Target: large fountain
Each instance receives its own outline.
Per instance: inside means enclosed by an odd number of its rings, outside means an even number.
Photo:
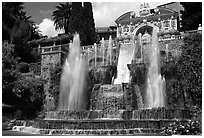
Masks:
[[[78,110],[76,111],[80,110],[85,109],[85,104],[83,103],[87,100],[83,97],[85,97],[84,89],[85,83],[85,76],[86,66],[85,61],[82,57],[80,50],[79,36],[80,35],[76,34],[73,40],[73,44],[71,44],[70,48],[70,52],[67,58],[66,58],[61,77],[60,90],[59,101],[59,105],[58,109],[61,110],[74,110],[72,111]]]
[[[148,71],[146,83],[147,83],[146,98],[146,108],[152,108],[165,107],[165,101],[166,103],[165,96],[165,78],[161,76],[160,69],[160,54],[159,45],[157,37],[157,30],[158,29],[154,28],[152,33],[152,37],[150,43],[150,44],[148,47],[149,62],[149,66]]]
[[[138,63],[137,64],[133,63],[136,51],[135,46],[141,46],[141,35],[138,35],[137,43],[135,44],[133,38],[129,44],[120,46],[117,68],[117,76],[111,75],[109,81],[105,81],[102,79],[100,84],[95,84],[92,90],[90,98],[88,100],[85,86],[86,78],[87,64],[80,53],[79,35],[74,35],[73,44],[71,45],[69,54],[65,62],[61,79],[59,102],[59,106],[57,111],[51,111],[47,112],[44,120],[36,121],[31,121],[26,124],[26,127],[32,126],[36,129],[36,133],[47,134],[82,135],[132,135],[146,133],[160,133],[163,127],[177,120],[185,122],[190,118],[189,110],[179,109],[171,109],[166,107],[165,90],[165,78],[160,74],[159,55],[159,48],[156,28],[153,28],[152,35],[149,34],[149,41],[146,46],[147,46],[148,64],[146,65]],[[109,39],[107,56],[102,54],[103,58],[107,57],[107,60],[102,59],[103,66],[97,68],[103,68],[112,66],[112,38]],[[102,40],[101,51],[104,51],[104,40]],[[104,72],[98,76],[111,72],[110,70],[104,70]],[[145,52],[140,48],[141,53]],[[144,65],[145,69],[141,69]],[[113,77],[116,80],[112,81]]]

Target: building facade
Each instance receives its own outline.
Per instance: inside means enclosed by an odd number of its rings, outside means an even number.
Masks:
[[[108,27],[96,27],[97,40],[102,40],[103,37],[105,39],[103,40],[108,40],[110,35],[111,35],[113,40],[114,39],[116,38],[117,28],[116,26],[110,26]]]
[[[141,4],[139,14],[135,13],[132,11],[125,13],[118,18],[116,19],[117,29],[117,37],[120,37],[128,35],[132,35],[132,34],[136,27],[143,23],[149,23],[153,24],[159,28],[159,32],[177,31],[179,27],[179,14],[178,12],[166,7],[160,6],[153,9],[151,9],[148,3],[143,3],[145,4]]]
[[[152,36],[153,28],[157,28],[157,35],[159,39],[160,52],[165,56],[170,52],[170,55],[174,54],[175,55],[179,52],[178,49],[182,42],[182,37],[179,31],[179,12],[171,9],[167,7],[168,5],[164,6],[161,5],[151,9],[148,3],[143,3],[145,4],[141,4],[139,12],[140,13],[136,13],[132,11],[125,13],[116,19],[117,29],[117,36],[116,40],[122,47],[126,47],[131,45],[135,45],[135,53],[132,53],[138,58],[137,61],[144,60],[145,56],[144,51],[148,51],[144,48],[148,48],[147,47],[146,45],[150,35],[151,38]],[[173,4],[177,4],[178,5],[180,3],[168,3],[171,5]],[[141,43],[142,44],[139,44],[138,39],[140,39]],[[142,52],[143,50],[143,54],[142,56]]]

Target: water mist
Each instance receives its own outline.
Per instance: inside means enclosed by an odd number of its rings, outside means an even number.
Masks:
[[[150,46],[149,47],[148,53],[149,57],[149,62],[150,60],[149,67],[147,76],[147,80],[146,101],[146,108],[150,108],[165,107],[165,94],[165,78],[161,76],[160,71],[160,54],[159,45],[158,41],[157,32],[156,28],[153,29],[152,38],[152,42]]]
[[[68,57],[67,57],[64,65],[63,70],[61,77],[60,88],[59,101],[59,105],[58,109],[61,110],[73,110],[77,111],[82,110],[84,109],[86,104],[85,103],[86,99],[83,97],[85,97],[84,92],[85,74],[86,70],[86,65],[84,60],[81,55],[80,50],[80,44],[79,35],[77,34],[76,33],[73,39],[73,44],[70,45]]]

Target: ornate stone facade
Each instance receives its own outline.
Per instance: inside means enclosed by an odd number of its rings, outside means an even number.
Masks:
[[[179,31],[178,32],[179,25],[178,27],[179,21],[179,13],[175,11],[168,8],[162,7],[157,7],[153,9],[150,8],[149,4],[145,3],[141,4],[139,13],[137,14],[132,11],[126,13],[122,15],[117,19],[116,18],[117,30],[117,39],[116,37],[117,42],[121,44],[122,46],[127,44],[132,42],[130,41],[134,41],[136,54],[135,52],[135,57],[138,63],[139,62],[146,62],[147,52],[147,48],[148,43],[147,39],[151,37],[153,28],[157,28],[158,37],[159,39],[160,51],[166,55],[164,56],[167,56],[169,51],[170,53],[179,53],[180,46],[182,42],[181,41],[182,37]],[[150,37],[146,37],[148,33]],[[178,42],[177,44],[174,42]],[[176,44],[173,46],[171,45]],[[172,55],[174,54],[169,54]]]

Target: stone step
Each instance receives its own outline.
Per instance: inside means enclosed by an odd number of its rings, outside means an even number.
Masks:
[[[157,108],[153,109],[141,109],[129,111],[128,110],[112,110],[114,109],[108,110],[109,115],[113,111],[114,111],[115,116],[118,116],[118,119],[125,120],[132,120],[151,119],[190,119],[191,117],[190,111],[189,110],[181,109],[167,109],[163,108],[159,109],[160,108]],[[72,120],[91,120],[98,119],[107,118],[107,114],[106,110],[100,110],[82,111],[72,111],[64,110],[62,111],[51,111],[46,113],[46,115],[45,119],[48,120]]]
[[[67,129],[40,129],[39,132],[40,134],[47,135],[99,135],[97,136],[108,135],[139,135],[137,134],[141,135],[150,134],[148,135],[161,134],[162,136],[162,129],[148,129],[137,128],[133,129],[104,129],[98,130],[100,129],[95,130],[89,129],[85,130],[81,129],[76,130],[72,129],[73,130]]]
[[[104,130],[109,129],[107,130],[114,129],[134,129],[138,128],[149,129],[160,129],[173,123],[179,121],[183,123],[190,121],[188,120],[174,120],[170,119],[172,120],[43,120],[26,122],[25,126],[28,127],[33,126],[31,127],[42,129],[60,129],[79,130],[87,130],[91,129],[92,130],[96,130],[101,129],[99,130]]]

